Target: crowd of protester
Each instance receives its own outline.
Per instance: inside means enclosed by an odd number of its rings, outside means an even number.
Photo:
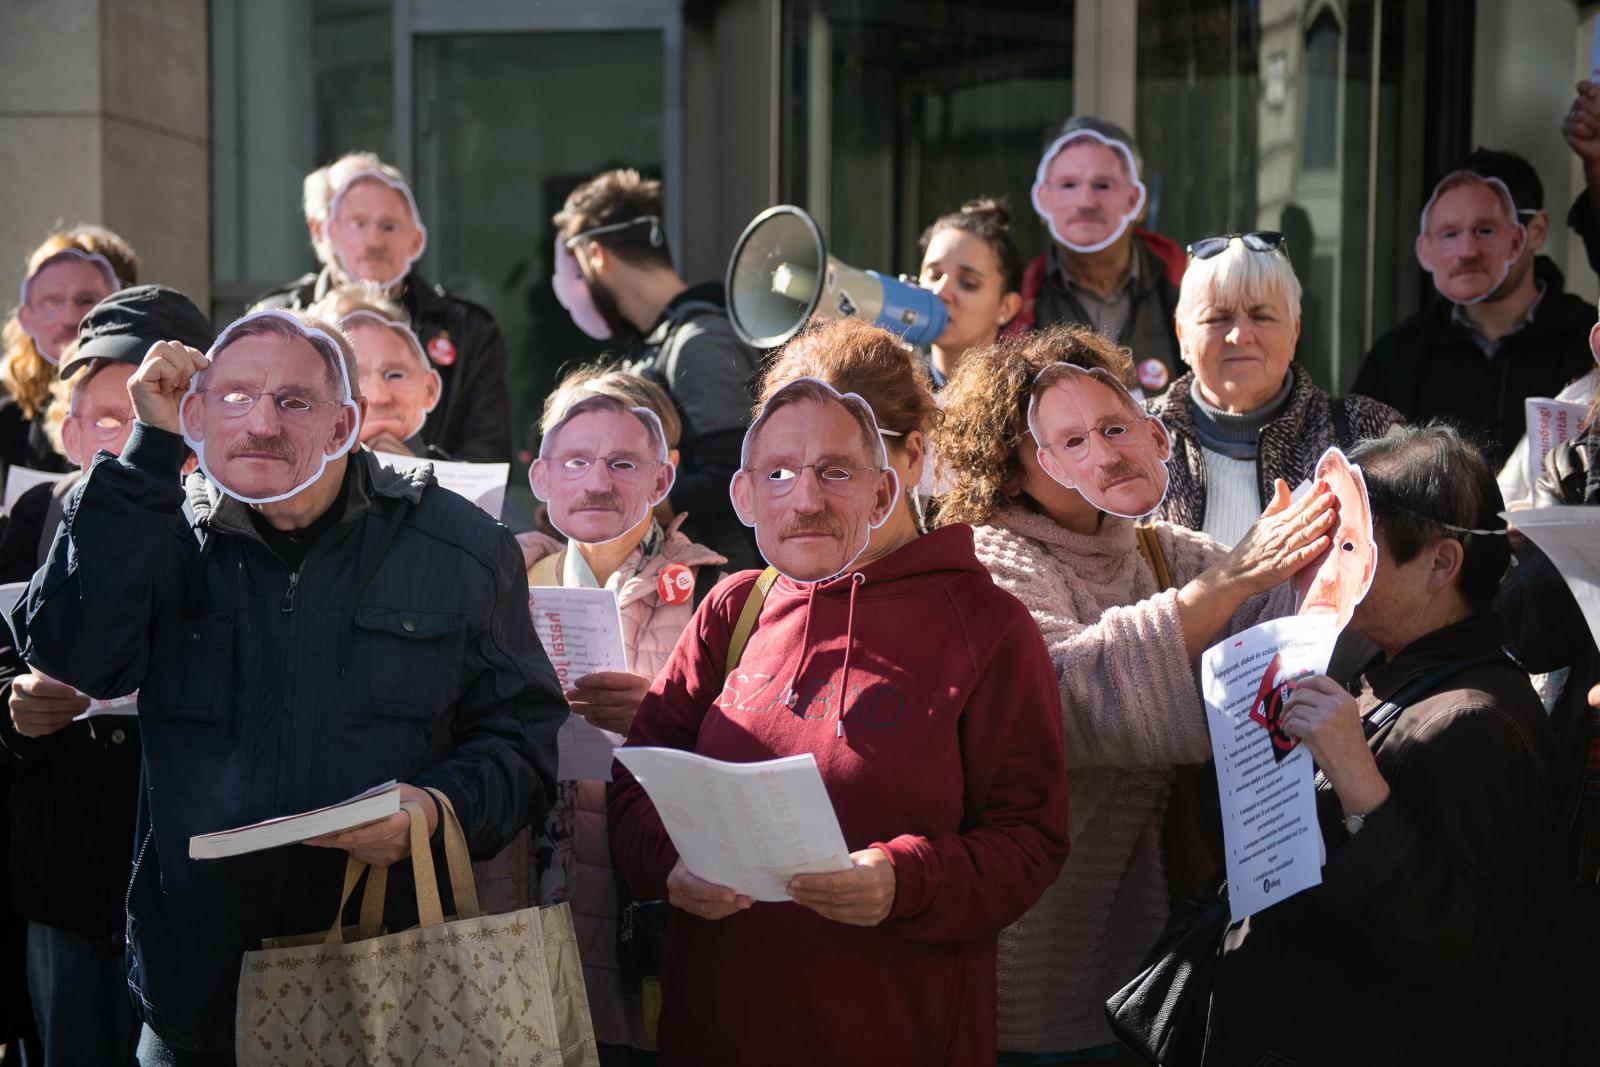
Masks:
[[[190,836],[320,806],[392,778],[438,830],[437,790],[460,814],[488,910],[570,904],[602,1063],[1142,1063],[1108,1021],[1106,1004],[1224,867],[1200,657],[1219,640],[1295,611],[1293,579],[1325,554],[1362,551],[1317,463],[1333,447],[1363,471],[1375,535],[1362,600],[1327,674],[1300,680],[1282,724],[1316,759],[1323,882],[1228,928],[1215,956],[1204,1064],[1596,1063],[1600,917],[1600,652],[1562,573],[1515,528],[1515,508],[1600,502],[1600,322],[1541,251],[1552,225],[1538,174],[1515,153],[1477,149],[1439,180],[1415,241],[1438,294],[1374,343],[1346,396],[1296,362],[1302,294],[1282,233],[1152,233],[1135,139],[1112,123],[1077,115],[1047,135],[1032,198],[1048,248],[1025,264],[1007,205],[979,191],[922,233],[916,282],[938,295],[949,323],[925,351],[857,318],[819,319],[772,353],[741,341],[720,282],[684,280],[666,238],[660,184],[620,168],[583,182],[556,213],[550,281],[575,324],[607,348],[600,363],[568,366],[542,406],[532,528],[508,504],[501,523],[395,457],[488,464],[513,458],[505,343],[488,309],[416,272],[429,235],[403,172],[368,152],[350,152],[305,177],[304,220],[320,269],[262,296],[239,323],[213,323],[115,234],[92,224],[54,231],[30,254],[0,360],[0,466],[46,476],[0,511],[0,583],[27,583],[0,641],[0,773],[8,792],[1,1063],[203,1065],[233,1063],[239,963],[265,938],[326,930],[348,857],[394,868],[384,926],[410,926],[407,816],[222,863],[191,859]],[[850,849],[849,870],[795,876],[784,903],[757,902],[686,867],[644,786],[619,764],[609,785],[558,768],[554,737],[569,712],[628,739],[739,763],[811,753]],[[557,587],[611,590],[618,604],[627,669],[559,679],[530,620],[529,594]],[[1101,488],[1141,475],[1125,445],[1147,431],[1167,466],[1159,509],[1129,518],[1067,483],[1049,449],[1072,449]],[[1583,85],[1563,129],[1588,178],[1567,220],[1600,271],[1600,88]],[[777,566],[755,512],[796,531],[870,526],[858,554],[814,580]],[[1043,374],[1065,363],[1112,411],[1072,444],[1046,440],[1034,416]],[[1531,465],[1524,401],[1544,396],[1588,405],[1578,433]],[[586,536],[541,487],[554,476],[593,485],[588,522],[626,516],[617,534]],[[806,427],[837,442],[837,458],[784,470],[761,443]],[[93,701],[134,694],[139,715],[83,718]],[[846,492],[857,471],[881,478],[859,501]],[[1403,710],[1373,729],[1363,717],[1391,702]]]

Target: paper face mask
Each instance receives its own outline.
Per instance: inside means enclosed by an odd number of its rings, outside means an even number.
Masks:
[[[801,378],[781,388],[769,398],[743,439],[741,468],[732,479],[730,493],[736,514],[744,524],[754,528],[762,558],[787,577],[802,584],[823,581],[844,573],[867,547],[871,532],[889,519],[901,491],[870,406],[856,393],[841,394],[819,378]]]
[[[88,253],[76,248],[66,248],[50,256],[21,283],[17,316],[19,324],[33,341],[38,352],[52,366],[57,365],[61,353],[75,338],[79,323],[96,304],[122,287],[110,262],[100,255]]]
[[[335,191],[330,202],[326,227],[327,239],[342,273],[349,279],[377,282],[387,290],[399,284],[425,250],[427,234],[409,186],[374,169],[359,171]]]
[[[612,331],[597,307],[575,256],[562,239],[556,238],[552,284],[557,300],[569,313],[573,321],[586,335],[595,340],[608,340]]]
[[[1171,454],[1170,436],[1162,423],[1145,412],[1119,380],[1107,371],[1056,362],[1037,374],[1028,409],[1028,427],[1037,447],[1040,465],[1053,480],[1078,492],[1094,507],[1113,515],[1137,518],[1153,513],[1165,497],[1170,479],[1165,465]]]
[[[435,409],[442,391],[442,383],[409,325],[366,310],[356,310],[345,316],[338,324],[350,339],[355,352],[362,394],[367,400],[368,414],[360,432],[363,443],[385,432],[404,442],[421,431],[427,416]]]
[[[1078,253],[1095,253],[1112,245],[1139,218],[1148,197],[1129,146],[1085,128],[1058,137],[1046,150],[1039,163],[1031,196],[1036,212],[1045,221],[1055,241]]]
[[[339,343],[326,332],[307,326],[286,312],[271,310],[248,315],[227,326],[208,353],[209,367],[195,375],[179,406],[180,429],[207,479],[229,495],[248,504],[272,503],[292,497],[316,482],[328,463],[344,455],[357,442],[361,414],[352,393]]]
[[[1487,299],[1498,290],[1526,245],[1527,235],[1507,186],[1497,178],[1488,178],[1469,171],[1455,171],[1440,181],[1423,210],[1415,249],[1420,266],[1431,274],[1437,292],[1458,305],[1471,305]]]
[[[547,505],[551,524],[571,541],[595,545],[618,539],[637,527],[654,507],[665,499],[675,480],[675,466],[670,462],[666,439],[657,415],[645,407],[631,407],[610,396],[587,395],[573,403],[542,439],[539,456],[530,467],[530,484],[536,497]]]
[[[1330,617],[1339,630],[1349,622],[1356,608],[1370,588],[1376,570],[1377,554],[1371,509],[1364,477],[1359,466],[1352,465],[1338,448],[1330,448],[1319,458],[1314,480],[1326,483],[1337,500],[1338,521],[1330,549],[1316,562],[1303,568],[1292,579],[1298,615]]]

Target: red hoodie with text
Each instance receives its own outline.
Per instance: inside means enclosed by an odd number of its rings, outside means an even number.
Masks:
[[[881,847],[893,861],[897,891],[889,916],[873,929],[836,923],[792,902],[763,903],[714,923],[674,910],[664,944],[659,1044],[664,1064],[994,1064],[996,1055],[996,944],[998,932],[1022,915],[1052,883],[1068,853],[1068,809],[1057,679],[1037,627],[1020,601],[996,587],[974,554],[971,528],[950,525],[850,574],[813,586],[777,580],[734,673],[724,686],[725,649],[758,572],[744,572],[723,582],[707,598],[640,707],[627,744],[673,747],[736,763],[813,753],[851,851]],[[676,851],[643,788],[618,763],[608,799],[614,862],[639,899],[665,898]]]

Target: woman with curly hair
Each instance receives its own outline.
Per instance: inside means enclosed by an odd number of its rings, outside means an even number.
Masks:
[[[0,402],[0,463],[63,473],[73,468],[55,448],[35,420],[48,405],[61,349],[75,337],[77,324],[97,302],[120,287],[138,284],[139,263],[137,255],[124,239],[100,226],[81,225],[51,234],[29,254],[21,301],[4,324],[0,377],[6,395]]]
[[[1058,677],[1068,776],[1072,783],[1071,853],[1057,880],[1032,909],[1001,935],[998,966],[1001,1063],[1039,1063],[1128,1056],[1115,1042],[1104,1017],[1104,1001],[1134,974],[1168,918],[1169,892],[1164,869],[1163,824],[1175,766],[1206,762],[1211,749],[1193,665],[1202,651],[1221,637],[1291,609],[1287,579],[1327,549],[1335,515],[1325,487],[1293,505],[1282,481],[1268,510],[1231,552],[1199,533],[1158,520],[1143,534],[1134,521],[1103,513],[1043,472],[1025,417],[1037,373],[1057,362],[1103,369],[1127,384],[1132,366],[1126,351],[1087,327],[1055,326],[967,354],[950,385],[935,448],[947,486],[939,514],[940,522],[973,524],[977,554],[999,586],[1022,600],[1042,632]]]

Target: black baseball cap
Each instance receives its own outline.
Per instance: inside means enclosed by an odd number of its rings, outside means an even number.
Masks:
[[[215,333],[205,315],[180,291],[161,285],[141,285],[120,290],[107,297],[90,310],[78,325],[77,352],[60,366],[60,377],[67,378],[92,360],[107,360],[139,365],[152,344],[167,340],[177,341],[201,351],[207,351],[215,341]]]

